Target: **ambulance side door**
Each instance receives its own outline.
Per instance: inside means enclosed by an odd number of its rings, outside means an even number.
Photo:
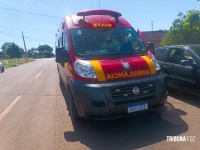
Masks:
[[[60,40],[61,40],[60,46],[64,47],[65,48],[64,53],[66,58],[66,62],[65,63],[61,63],[59,66],[59,69],[61,77],[64,83],[66,84],[67,80],[67,76],[69,73],[69,55],[68,57],[69,51],[68,41],[67,39],[66,32],[63,32]]]

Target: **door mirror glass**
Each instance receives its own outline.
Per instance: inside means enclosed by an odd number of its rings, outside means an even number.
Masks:
[[[56,50],[56,62],[59,63],[65,63],[66,61],[66,56],[67,50],[63,47],[57,47]]]

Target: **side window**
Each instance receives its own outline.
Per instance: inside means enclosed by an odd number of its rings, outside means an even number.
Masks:
[[[180,64],[180,62],[182,59],[182,58],[184,51],[183,49],[175,48],[171,48],[168,56],[167,57],[167,62],[178,64]]]
[[[185,50],[184,55],[184,56],[186,59],[191,61],[194,62],[194,61],[191,55],[188,50]]]
[[[188,51],[189,50],[177,48],[172,48],[170,51],[168,58],[167,56],[167,61],[172,63],[179,64],[182,62],[180,61],[187,60],[191,60],[189,61],[194,62],[193,58],[192,57]]]
[[[175,55],[176,49],[172,48],[170,51],[169,56],[174,55]]]
[[[63,45],[66,49],[67,51],[68,49],[68,43],[66,35],[66,32],[63,32],[62,35],[62,45],[63,43],[62,47]]]
[[[159,48],[155,49],[155,56],[158,61],[164,61],[165,56],[166,54],[166,50],[168,49],[164,48]]]
[[[62,45],[62,40],[61,36],[58,40],[58,47],[61,47]]]

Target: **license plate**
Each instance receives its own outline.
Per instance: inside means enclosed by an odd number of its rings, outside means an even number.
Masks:
[[[148,103],[144,102],[140,103],[139,103],[132,105],[128,106],[128,113],[137,112],[135,111],[140,111],[148,109]]]

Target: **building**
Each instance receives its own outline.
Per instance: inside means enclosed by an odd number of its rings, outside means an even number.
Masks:
[[[142,38],[145,44],[147,45],[148,41],[149,42],[155,43],[155,48],[160,46],[160,44],[163,38],[167,32],[168,31],[160,30],[158,31],[146,31],[142,32]]]

